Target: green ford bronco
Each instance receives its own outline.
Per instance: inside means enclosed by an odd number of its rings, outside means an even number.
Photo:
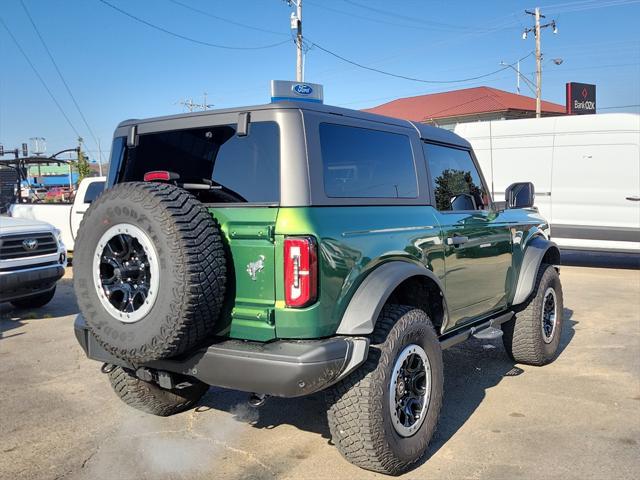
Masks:
[[[541,366],[555,359],[563,327],[563,299],[558,270],[560,251],[549,238],[549,226],[533,206],[533,185],[525,182],[509,186],[504,204],[495,204],[468,142],[447,130],[313,102],[278,100],[271,104],[122,122],[115,131],[106,191],[90,206],[80,227],[74,261],[74,284],[81,313],[75,321],[75,335],[88,356],[101,362],[117,395],[128,405],[153,414],[167,416],[194,406],[212,385],[249,392],[251,403],[259,406],[269,396],[296,397],[325,391],[331,437],[344,458],[362,468],[396,475],[413,467],[424,456],[437,423],[443,399],[443,350],[472,337],[491,340],[502,336],[505,350],[516,362]]]

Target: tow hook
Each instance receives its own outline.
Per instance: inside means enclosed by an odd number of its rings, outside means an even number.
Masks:
[[[268,399],[268,395],[264,394],[252,393],[249,396],[248,403],[250,407],[254,408],[258,408],[264,405]]]
[[[108,374],[112,372],[116,367],[117,366],[112,364],[106,363],[104,363],[101,368],[101,372],[104,374]]]

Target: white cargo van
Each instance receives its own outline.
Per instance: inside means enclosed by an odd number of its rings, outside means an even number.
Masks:
[[[511,182],[532,181],[536,191],[536,205],[542,214],[550,220],[552,237],[560,247],[571,249],[640,252],[640,115],[623,113],[602,114],[469,123],[457,125],[454,132],[470,141],[497,201],[504,200],[505,189]]]

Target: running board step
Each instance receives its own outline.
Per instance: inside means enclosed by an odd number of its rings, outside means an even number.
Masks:
[[[501,325],[506,322],[512,319],[514,315],[514,311],[508,311],[498,316],[486,321],[481,322],[473,326],[462,327],[456,331],[446,334],[440,337],[440,344],[443,351],[468,339],[472,336],[482,340],[499,339],[502,335]]]
[[[488,327],[473,332],[472,335],[475,338],[481,340],[494,340],[502,337],[503,333],[502,328]]]

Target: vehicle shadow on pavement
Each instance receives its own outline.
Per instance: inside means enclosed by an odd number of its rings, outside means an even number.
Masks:
[[[430,445],[429,452],[424,461],[433,455],[453,437],[481,404],[485,397],[487,390],[496,386],[505,378],[528,373],[508,356],[500,339],[489,341],[471,340],[443,352],[443,357],[445,369],[444,398],[439,424]],[[579,323],[572,319],[573,310],[565,307],[563,331],[557,356],[561,356],[575,334],[574,326]],[[518,416],[523,415],[516,411],[504,413],[509,415]],[[528,370],[539,368],[522,366]]]
[[[5,333],[16,329],[24,325],[26,321],[45,321],[51,318],[73,315],[79,312],[73,291],[72,279],[68,278],[64,278],[58,281],[54,298],[46,305],[42,307],[30,309],[23,309],[14,307],[9,303],[4,303],[0,304],[0,340],[24,334],[26,332],[19,332],[7,334]]]
[[[326,408],[322,392],[301,398],[271,398],[261,407],[256,410],[257,416],[246,418],[242,409],[238,409],[238,404],[246,404],[249,397],[247,393],[228,390],[216,387],[212,387],[207,394],[201,401],[198,410],[207,407],[231,413],[235,420],[250,424],[253,428],[264,429],[274,429],[281,425],[286,424],[296,427],[300,430],[320,434],[322,438],[329,440],[330,436],[326,415]],[[239,410],[240,414],[236,414]]]
[[[461,428],[483,401],[487,390],[498,385],[503,378],[520,375],[527,372],[517,366],[507,355],[500,339],[488,342],[472,339],[460,345],[443,352],[445,369],[444,398],[439,425],[423,462],[433,455]],[[271,398],[258,411],[258,415],[248,420],[242,415],[235,415],[238,405],[247,402],[248,394],[214,387],[201,401],[199,409],[211,408],[231,413],[236,420],[250,424],[253,428],[272,429],[284,424],[291,425],[301,430],[318,434],[330,443],[330,435],[326,417],[326,409],[322,393],[295,399]],[[569,345],[575,333],[574,326],[579,322],[572,320],[573,310],[564,308],[564,325],[558,356]]]

